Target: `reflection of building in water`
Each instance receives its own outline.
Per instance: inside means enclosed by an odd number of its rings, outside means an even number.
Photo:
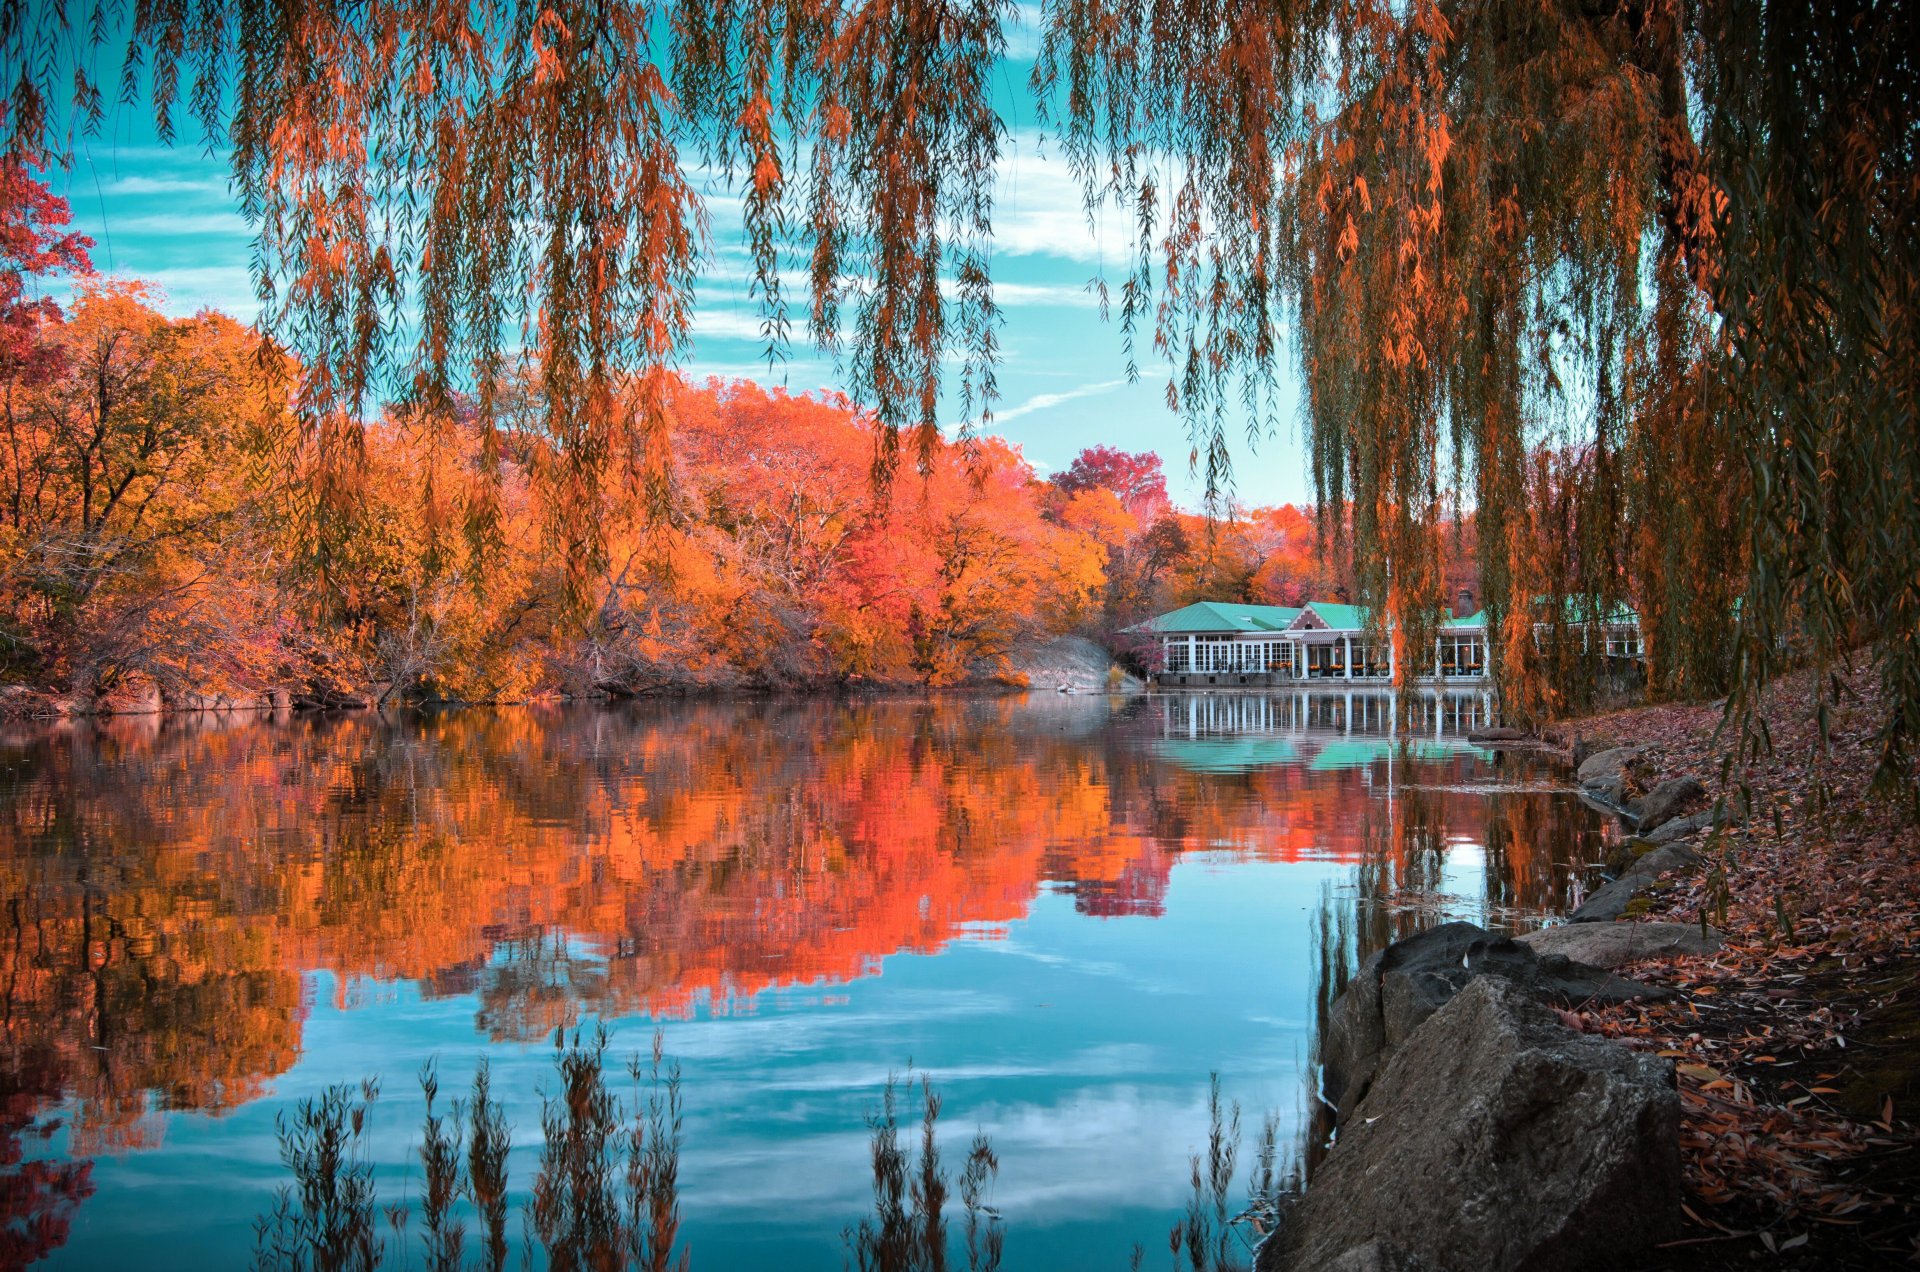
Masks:
[[[1457,739],[1493,723],[1493,698],[1490,691],[1425,690],[1401,694],[1362,690],[1329,691],[1303,688],[1287,692],[1182,695],[1155,699],[1164,738],[1214,738],[1309,733],[1328,733],[1387,737]]]

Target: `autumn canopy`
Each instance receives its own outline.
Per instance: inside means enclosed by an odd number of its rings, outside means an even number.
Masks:
[[[1529,633],[1569,595],[1631,601],[1642,610],[1656,688],[1703,693],[1764,683],[1783,659],[1874,645],[1898,707],[1882,740],[1897,769],[1920,722],[1920,481],[1916,479],[1914,330],[1920,141],[1913,6],[1747,0],[1410,0],[1068,1],[1044,5],[1032,93],[1095,207],[1112,207],[1138,227],[1137,254],[1108,296],[1121,322],[1173,366],[1168,392],[1213,483],[1226,481],[1226,430],[1274,428],[1282,377],[1302,376],[1312,462],[1327,530],[1351,533],[1360,595],[1399,617],[1397,640],[1421,641],[1443,591],[1436,540],[1451,517],[1474,512],[1482,584],[1515,707],[1550,710],[1568,690]],[[669,510],[668,373],[688,334],[705,221],[693,170],[721,172],[742,201],[769,354],[801,333],[837,355],[854,398],[878,418],[873,459],[883,483],[905,451],[930,472],[944,400],[979,428],[994,405],[993,186],[1006,131],[992,76],[1020,14],[1003,2],[768,0],[720,3],[140,3],[0,3],[7,145],[15,155],[56,161],[119,100],[154,111],[163,133],[223,149],[258,242],[254,265],[266,333],[292,357],[322,507],[353,463],[375,403],[398,402],[438,429],[465,432],[497,489],[505,419],[529,411],[555,446],[534,477],[578,589],[606,567],[603,500]],[[478,557],[499,540],[495,496],[479,482],[457,518]]]

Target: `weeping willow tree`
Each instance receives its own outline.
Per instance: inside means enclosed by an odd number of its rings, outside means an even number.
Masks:
[[[1130,353],[1143,340],[1174,367],[1167,389],[1213,489],[1228,481],[1228,431],[1273,432],[1298,374],[1318,501],[1411,672],[1442,608],[1438,539],[1450,518],[1472,511],[1498,672],[1517,712],[1564,710],[1592,677],[1573,645],[1618,604],[1640,611],[1654,688],[1689,695],[1763,686],[1792,659],[1830,660],[1870,644],[1891,694],[1884,772],[1909,778],[1920,717],[1920,494],[1915,475],[1916,18],[1909,4],[1715,0],[1049,0],[1031,87],[1095,213],[1111,206],[1139,229],[1117,306]],[[101,0],[0,1],[7,146],[56,157],[118,97],[148,104],[169,138],[183,109],[208,143],[230,150],[236,189],[253,224],[264,327],[302,360],[300,402],[323,459],[318,482],[347,482],[369,396],[404,397],[453,428],[452,390],[475,385],[485,461],[498,481],[495,386],[513,361],[537,387],[553,531],[584,590],[603,558],[607,491],[665,507],[667,370],[685,346],[706,228],[693,167],[723,174],[741,201],[769,357],[784,353],[797,313],[880,421],[876,476],[931,450],[948,358],[969,427],[991,420],[998,321],[989,274],[994,180],[1006,133],[990,89],[1016,10],[1003,0],[549,0],[142,0],[127,13]],[[465,514],[480,553],[492,523],[484,481]]]

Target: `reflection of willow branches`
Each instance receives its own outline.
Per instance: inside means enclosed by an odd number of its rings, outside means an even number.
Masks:
[[[1242,1111],[1238,1102],[1223,1102],[1219,1074],[1211,1075],[1208,1100],[1209,1128],[1205,1154],[1193,1153],[1189,1160],[1190,1195],[1184,1216],[1168,1232],[1168,1246],[1176,1272],[1183,1264],[1195,1272],[1243,1272],[1242,1254],[1251,1256],[1262,1238],[1275,1228],[1284,1199],[1299,1191],[1298,1171],[1281,1159],[1278,1133],[1280,1117],[1270,1112],[1263,1121],[1248,1182],[1246,1208],[1235,1207],[1231,1196],[1241,1148]],[[1130,1267],[1138,1272],[1144,1260],[1144,1247],[1134,1245]]]
[[[1324,1157],[1334,1127],[1335,1111],[1323,1098],[1323,1044],[1329,1026],[1333,1004],[1345,990],[1371,950],[1362,945],[1362,902],[1357,890],[1351,897],[1331,884],[1324,884],[1313,919],[1314,957],[1311,980],[1314,988],[1313,1021],[1309,1043],[1307,1073],[1308,1115],[1302,1121],[1298,1158],[1309,1178]]]
[[[1429,897],[1441,891],[1446,843],[1442,802],[1426,790],[1401,788],[1388,803],[1385,817],[1377,815],[1377,805],[1370,805],[1365,832],[1366,854],[1354,869],[1350,887],[1323,886],[1314,916],[1313,1023],[1309,1046],[1309,1112],[1303,1123],[1299,1158],[1309,1176],[1323,1159],[1333,1127],[1333,1111],[1320,1096],[1322,1081],[1321,1053],[1333,1006],[1367,958],[1392,943],[1431,925],[1440,915],[1429,906],[1396,904],[1401,894]]]
[[[1565,902],[1570,883],[1583,865],[1602,859],[1606,850],[1606,823],[1597,817],[1567,814],[1565,804],[1514,794],[1491,795],[1485,826],[1486,859],[1485,882],[1489,912],[1544,913]]]

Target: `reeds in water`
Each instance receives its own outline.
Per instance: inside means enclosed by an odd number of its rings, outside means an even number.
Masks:
[[[274,1207],[256,1223],[255,1269],[265,1272],[370,1272],[381,1264],[384,1245],[378,1234],[373,1168],[366,1149],[367,1122],[380,1089],[373,1079],[356,1088],[346,1085],[330,1087],[318,1097],[300,1101],[289,1115],[284,1113],[276,1120],[282,1160],[295,1182],[277,1190]]]
[[[845,1235],[859,1272],[947,1272],[951,1265],[946,1207],[950,1187],[938,1148],[937,1127],[942,1101],[924,1075],[916,1082],[910,1073],[903,1086],[909,1098],[918,1087],[920,1110],[917,1158],[902,1147],[900,1117],[902,1083],[891,1075],[883,1091],[880,1110],[869,1118],[874,1201],[873,1212]],[[998,1161],[983,1131],[975,1135],[961,1178],[961,1198],[964,1209],[963,1248],[968,1272],[992,1272],[999,1267],[1004,1247],[1004,1224],[986,1200],[986,1189],[998,1172]]]
[[[536,1239],[552,1272],[689,1272],[690,1252],[680,1246],[679,1166],[683,1133],[681,1075],[656,1032],[649,1062],[635,1056],[626,1067],[634,1089],[629,1103],[607,1084],[608,1034],[598,1027],[555,1034],[555,1088],[542,1095],[540,1161],[522,1217],[524,1267],[534,1267]],[[943,1101],[926,1076],[890,1077],[869,1120],[873,1211],[844,1233],[851,1265],[868,1272],[997,1272],[1004,1257],[1006,1229],[988,1194],[1000,1164],[987,1134],[975,1133],[959,1176],[960,1233],[950,1231],[951,1180],[937,1138]],[[255,1272],[365,1272],[416,1264],[407,1240],[408,1205],[380,1206],[367,1139],[379,1084],[370,1080],[358,1087],[337,1086],[299,1104],[278,1122],[282,1158],[294,1178],[256,1224]],[[418,1154],[423,1173],[419,1265],[429,1272],[504,1272],[508,1258],[510,1126],[494,1095],[491,1069],[483,1059],[467,1099],[441,1105],[438,1069],[430,1062],[419,1074],[425,1108]],[[1280,1221],[1285,1199],[1299,1188],[1298,1170],[1282,1168],[1278,1115],[1267,1116],[1256,1144],[1246,1207],[1237,1210],[1231,1199],[1243,1138],[1240,1106],[1224,1101],[1217,1073],[1210,1082],[1207,1148],[1190,1159],[1191,1195],[1184,1215],[1167,1236],[1173,1272],[1242,1272],[1258,1240]],[[477,1228],[477,1258],[467,1263],[469,1223]],[[1138,1272],[1145,1252],[1135,1246],[1131,1266]]]
[[[1280,1118],[1276,1112],[1264,1117],[1249,1181],[1246,1207],[1237,1209],[1232,1202],[1233,1183],[1238,1167],[1242,1130],[1242,1112],[1238,1102],[1223,1102],[1218,1073],[1211,1075],[1209,1090],[1209,1131],[1206,1152],[1190,1157],[1190,1196],[1184,1219],[1169,1231],[1168,1245],[1174,1272],[1185,1266],[1193,1272],[1243,1272],[1260,1241],[1279,1223],[1286,1199],[1299,1190],[1298,1170],[1283,1169],[1279,1142]],[[1132,1267],[1138,1272],[1144,1253],[1136,1246]]]
[[[543,1148],[523,1221],[526,1245],[522,1263],[531,1267],[536,1236],[552,1272],[686,1272],[689,1253],[675,1250],[679,1230],[678,1167],[683,1123],[679,1069],[666,1062],[656,1033],[650,1066],[635,1056],[627,1068],[637,1087],[631,1109],[606,1085],[607,1033],[599,1027],[591,1033],[555,1034],[557,1089],[543,1095]],[[278,1123],[281,1154],[295,1181],[277,1192],[273,1208],[256,1222],[255,1272],[373,1272],[378,1268],[415,1266],[405,1239],[410,1210],[404,1202],[380,1207],[367,1140],[369,1119],[379,1088],[371,1080],[358,1088],[340,1086],[301,1103]],[[483,1060],[468,1098],[442,1111],[437,1067],[430,1062],[419,1075],[425,1103],[419,1158],[423,1169],[421,1266],[429,1272],[463,1272],[469,1217],[479,1228],[478,1270],[504,1272],[508,1256],[510,1126],[493,1094],[491,1070]],[[378,1216],[385,1213],[394,1240],[383,1239]]]

